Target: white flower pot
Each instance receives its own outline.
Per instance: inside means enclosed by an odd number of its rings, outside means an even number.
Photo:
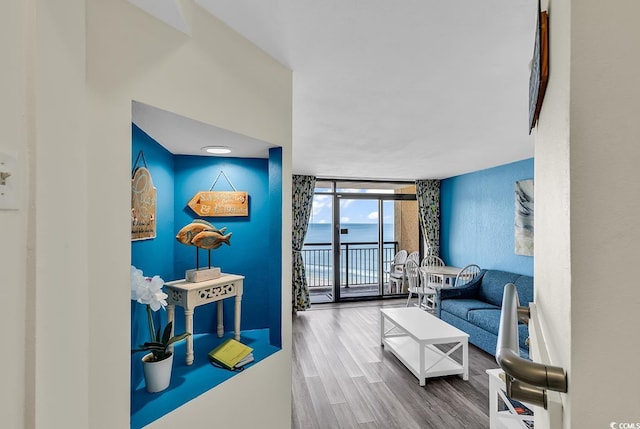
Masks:
[[[167,388],[170,384],[171,378],[173,359],[173,353],[167,358],[161,361],[153,362],[155,361],[148,361],[152,358],[153,354],[149,353],[142,358],[143,369],[144,373],[146,388],[149,393],[159,392]]]

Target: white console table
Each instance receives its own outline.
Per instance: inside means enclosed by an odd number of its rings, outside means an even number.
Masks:
[[[165,283],[165,290],[168,295],[167,302],[167,314],[169,322],[173,322],[175,317],[174,309],[176,305],[184,307],[185,323],[185,331],[191,333],[186,340],[186,364],[190,365],[194,362],[193,343],[193,318],[195,307],[218,301],[217,322],[217,337],[222,337],[224,333],[223,318],[223,300],[228,298],[235,297],[234,329],[235,339],[240,340],[241,303],[243,291],[243,282],[244,276],[229,274],[223,274],[219,278],[202,282],[192,283],[182,280]]]
[[[409,307],[411,308],[401,308],[381,309],[381,344],[398,358],[418,379],[421,387],[426,384],[426,378],[430,377],[459,374],[464,380],[468,380],[469,373],[468,364],[468,334],[454,327],[421,309]],[[460,363],[452,357],[452,353],[462,347],[462,358]],[[446,353],[435,345],[454,344]]]
[[[506,389],[503,370],[499,368],[485,370],[489,376],[489,395],[490,417],[490,429],[528,429],[533,427],[534,419],[533,414],[523,414],[518,412],[506,395],[505,391]],[[533,408],[530,404],[522,403],[530,412]]]

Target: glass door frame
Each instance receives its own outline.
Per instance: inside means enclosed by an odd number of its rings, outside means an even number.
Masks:
[[[356,297],[345,298],[341,297],[341,269],[340,210],[340,199],[367,200],[378,200],[378,209],[379,217],[384,216],[383,207],[383,201],[413,201],[417,200],[416,194],[376,193],[361,193],[343,192],[337,190],[337,183],[349,183],[360,184],[365,183],[375,185],[393,184],[414,185],[416,182],[390,181],[352,180],[336,179],[322,179],[318,178],[316,182],[331,182],[331,192],[323,192],[318,194],[327,195],[332,195],[332,222],[333,234],[332,238],[333,268],[333,302],[340,302],[356,300],[373,299],[378,299],[389,295],[384,295],[384,279],[383,252],[378,251],[378,294],[360,298]],[[379,250],[383,243],[383,222],[378,221],[378,242]],[[422,231],[418,224],[419,244],[419,250],[422,255],[423,247]]]
[[[384,290],[383,273],[384,269],[383,262],[384,255],[383,250],[384,246],[383,231],[384,226],[382,220],[384,215],[383,202],[384,200],[375,196],[377,194],[360,194],[340,193],[336,192],[334,196],[333,213],[334,224],[332,241],[333,245],[333,261],[334,267],[341,267],[338,269],[334,269],[334,297],[335,301],[346,300],[341,296],[343,283],[347,287],[349,275],[349,263],[345,263],[345,273],[346,279],[342,280],[342,247],[343,243],[342,239],[341,216],[340,214],[341,200],[375,201],[377,206],[378,219],[376,224],[377,228],[377,233],[376,244],[378,248],[377,257],[377,264],[378,292],[374,295],[366,295],[359,297],[365,299],[378,298],[384,295]],[[348,257],[348,245],[345,255]],[[348,299],[358,299],[353,296]]]

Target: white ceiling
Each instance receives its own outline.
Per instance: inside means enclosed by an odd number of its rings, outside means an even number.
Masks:
[[[532,54],[537,2],[533,0],[401,0],[194,0],[200,5],[293,71],[293,173],[339,178],[392,179],[443,178],[533,157],[533,137],[528,134],[528,95],[529,63]],[[176,146],[186,145],[187,139],[180,139]]]
[[[132,106],[132,121],[144,131],[173,154],[227,157],[258,158],[268,158],[268,149],[275,145],[201,122],[139,102],[133,101]],[[208,146],[225,146],[232,149],[231,153],[224,155],[212,155],[204,152],[203,148]]]

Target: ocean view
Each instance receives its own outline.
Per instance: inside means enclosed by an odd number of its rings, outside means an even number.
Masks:
[[[345,274],[349,273],[348,284],[378,284],[378,225],[370,223],[366,224],[361,223],[355,224],[341,224],[341,228],[349,230],[347,234],[341,234],[342,251],[341,266],[342,279],[343,284],[347,278]],[[327,286],[333,284],[331,243],[332,239],[332,228],[330,223],[310,223],[304,243],[327,243],[323,246],[311,246],[305,245],[303,249],[303,256],[307,278],[310,287],[317,286]],[[394,224],[384,224],[384,242],[390,242],[394,240]],[[389,261],[393,258],[395,247],[390,243],[384,246],[384,260]],[[373,244],[367,245],[350,245],[346,251],[348,243],[361,243],[368,242]]]
[[[377,242],[378,238],[378,225],[374,223],[343,223],[340,228],[348,229],[348,234],[341,234],[341,242],[345,243],[350,242]],[[310,223],[307,232],[305,243],[331,243],[332,239],[332,231],[331,224],[327,223]],[[384,224],[384,241],[394,241],[394,224]]]

